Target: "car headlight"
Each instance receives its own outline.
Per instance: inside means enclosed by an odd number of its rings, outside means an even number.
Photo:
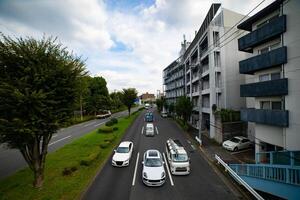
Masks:
[[[164,178],[165,176],[165,172],[162,172],[161,178]]]
[[[126,163],[130,160],[128,159],[124,161]]]
[[[146,172],[143,172],[143,177],[146,178],[147,178],[147,176]]]

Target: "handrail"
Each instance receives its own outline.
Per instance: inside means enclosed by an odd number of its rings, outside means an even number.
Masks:
[[[225,169],[225,170],[229,172],[231,176],[235,178],[235,180],[245,187],[255,198],[260,200],[264,200],[264,198],[262,197],[250,186],[240,177],[229,167],[227,163],[226,163],[216,154],[215,153],[215,158],[218,162],[218,164],[221,164]]]

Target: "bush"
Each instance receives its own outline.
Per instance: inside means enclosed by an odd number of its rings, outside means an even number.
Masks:
[[[100,127],[98,130],[98,133],[112,133],[113,131],[113,127],[107,126],[102,126],[104,127]]]
[[[100,154],[100,152],[96,152],[89,155],[89,156],[84,159],[80,161],[80,165],[83,166],[89,166],[93,163],[92,162],[99,158]]]
[[[76,166],[71,166],[73,167],[68,167],[64,168],[63,172],[62,170],[62,175],[65,176],[66,176],[70,175],[78,169]]]
[[[118,129],[118,127],[113,127],[113,131],[117,131]]]
[[[114,123],[110,120],[111,121],[108,121],[104,124],[109,127],[114,125]]]
[[[110,144],[111,143],[107,141],[105,142],[104,142],[99,145],[101,149],[103,149],[107,148]]]
[[[110,120],[113,124],[117,124],[118,123],[118,119],[116,118],[111,118],[111,120]]]

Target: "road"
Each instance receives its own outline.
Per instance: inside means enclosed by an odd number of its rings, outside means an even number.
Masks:
[[[87,133],[88,133],[95,129],[99,127],[110,119],[108,118],[106,119],[96,119],[75,125],[65,128],[60,129],[57,133],[53,135],[48,147],[48,152],[52,152],[60,148],[69,143],[75,139],[80,137]],[[5,148],[5,145],[0,145],[0,180],[6,177],[27,166],[27,164],[19,151],[15,149],[9,149]],[[112,114],[112,117],[116,117],[116,118],[128,115],[128,111],[123,111],[116,113]],[[138,108],[136,107],[132,109],[132,112],[136,111]]]
[[[131,140],[134,144],[134,152],[128,167],[122,168],[111,167],[111,157],[99,173],[82,198],[85,200],[108,199],[114,200],[125,199],[135,200],[162,199],[182,200],[195,199],[239,199],[241,196],[235,192],[235,193],[225,184],[201,155],[198,149],[192,146],[185,134],[181,131],[173,121],[169,119],[162,118],[154,111],[155,120],[154,124],[157,129],[158,133],[155,137],[145,137],[142,131],[145,124],[143,117],[145,115],[141,114],[128,130],[124,136],[123,140]],[[179,139],[189,153],[191,160],[191,174],[187,176],[180,176],[168,175],[166,165],[165,168],[167,176],[167,180],[163,186],[153,188],[145,186],[142,181],[142,161],[143,153],[148,149],[157,149],[163,154],[165,142],[168,138]],[[137,164],[137,170],[134,169]]]

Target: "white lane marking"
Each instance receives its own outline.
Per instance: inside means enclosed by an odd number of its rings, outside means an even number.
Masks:
[[[159,134],[157,126],[155,127],[156,129],[157,136]]]
[[[102,122],[94,125],[94,127],[98,126],[102,124],[106,123],[106,121],[104,122]]]
[[[231,155],[232,155],[245,152],[252,150],[253,149],[247,149],[243,150],[231,153]]]
[[[174,186],[174,183],[171,175],[167,161],[165,155],[165,153],[163,153],[163,158],[164,156],[165,163],[168,173],[171,185],[172,186]]]
[[[97,122],[92,122],[90,123],[89,123],[83,126],[84,127],[90,126],[91,125]]]
[[[49,146],[50,146],[56,143],[71,137],[71,135],[67,136],[58,140],[53,142],[48,145]]]
[[[143,135],[144,129],[144,125],[142,128],[141,134]]]
[[[133,187],[135,184],[135,182],[137,170],[139,159],[139,153],[138,151],[137,156],[135,167],[133,179],[132,184]]]

